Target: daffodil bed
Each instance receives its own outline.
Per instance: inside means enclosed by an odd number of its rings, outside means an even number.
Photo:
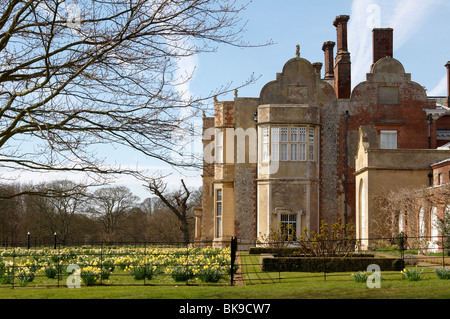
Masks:
[[[31,284],[35,286],[59,286],[66,285],[70,287],[77,285],[91,286],[95,285],[166,284],[208,284],[212,283],[225,284],[230,283],[231,263],[230,248],[219,249],[210,247],[202,248],[151,248],[125,247],[112,249],[76,248],[52,249],[10,249],[0,250],[0,286],[25,286]]]

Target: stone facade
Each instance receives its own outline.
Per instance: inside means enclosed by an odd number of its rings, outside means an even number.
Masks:
[[[214,160],[205,164],[203,175],[204,202],[201,211],[197,212],[197,240],[222,245],[235,235],[242,242],[251,243],[268,235],[272,229],[293,225],[296,229],[296,236],[302,235],[305,228],[318,232],[321,219],[333,224],[341,216],[345,222],[357,225],[358,233],[370,234],[369,220],[361,220],[360,186],[362,179],[369,183],[376,180],[375,176],[384,176],[378,183],[389,176],[398,176],[391,184],[396,184],[397,179],[419,184],[426,180],[431,163],[450,157],[449,152],[435,149],[445,143],[446,134],[450,134],[450,115],[447,98],[428,97],[423,87],[413,81],[400,62],[393,57],[393,29],[373,29],[374,59],[365,81],[351,89],[351,63],[347,45],[347,22],[350,16],[337,16],[333,24],[337,33],[337,42],[327,41],[323,46],[325,65],[324,77],[321,76],[322,62],[312,63],[300,56],[298,47],[297,56],[287,61],[274,80],[262,87],[259,98],[243,98],[236,96],[234,101],[215,101],[215,114],[213,118],[204,118],[204,130],[214,130],[213,137],[204,139],[206,154],[214,148]],[[376,169],[371,164],[375,157],[394,165],[388,168],[382,165]],[[364,209],[368,211],[364,217],[377,215],[366,198]],[[413,175],[401,176],[412,167],[416,169]],[[336,58],[332,60],[335,44],[337,49]],[[417,161],[417,166],[406,164],[413,160]],[[370,191],[376,191],[376,186],[371,187]]]

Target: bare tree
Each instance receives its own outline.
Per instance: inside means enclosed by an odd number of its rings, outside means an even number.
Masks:
[[[244,25],[239,16],[246,6],[230,0],[79,0],[71,4],[63,0],[0,1],[0,168],[18,171],[71,171],[87,173],[96,183],[105,182],[98,178],[117,173],[140,174],[139,169],[109,165],[102,156],[97,154],[95,147],[123,146],[172,165],[189,166],[194,164],[172,156],[173,147],[172,134],[181,127],[202,108],[205,97],[194,97],[178,89],[193,75],[180,73],[179,60],[205,52],[213,52],[216,45],[223,44],[244,47],[249,45],[240,39]],[[227,86],[211,93],[211,97],[231,89]]]
[[[167,191],[167,183],[163,182],[163,181],[160,177],[159,179],[155,179],[149,182],[147,186],[150,192],[157,196],[165,205],[178,219],[180,223],[179,227],[183,235],[183,242],[187,245],[190,241],[190,237],[191,233],[189,220],[193,218],[193,214],[191,209],[193,205],[190,199],[192,193],[186,186],[183,180],[181,180],[181,186],[179,190],[171,192]]]
[[[86,189],[83,187],[78,187],[74,182],[67,180],[60,180],[47,183],[43,183],[32,187],[35,193],[39,193],[39,195],[31,195],[25,196],[25,201],[27,213],[33,215],[33,223],[38,226],[37,235],[50,236],[56,233],[59,242],[65,243],[74,237],[76,230],[73,226],[73,222],[75,215],[81,212],[81,208],[86,198]]]
[[[106,240],[116,240],[120,230],[120,223],[131,209],[137,204],[138,197],[132,194],[128,188],[124,186],[109,186],[98,189],[93,192],[91,199],[88,204],[87,212],[91,214],[101,223]]]
[[[409,244],[413,244],[420,247],[424,247],[428,244],[426,238],[428,231],[433,227],[437,227],[439,225],[433,225],[429,213],[433,207],[440,208],[443,212],[450,202],[450,183],[439,187],[423,188],[417,188],[407,187],[381,191],[373,197],[374,202],[379,209],[380,215],[370,221],[376,235],[382,237],[386,236],[394,237],[398,235],[400,231],[408,237],[414,239],[408,240]],[[402,224],[402,229],[399,228]]]
[[[14,241],[18,238],[19,234],[19,230],[24,211],[24,207],[22,198],[18,197],[8,198],[10,196],[21,191],[22,186],[16,183],[8,185],[6,184],[0,185],[0,238],[4,241]]]

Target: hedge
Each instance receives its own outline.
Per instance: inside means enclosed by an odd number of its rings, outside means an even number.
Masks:
[[[382,271],[401,271],[404,267],[404,262],[402,259],[390,258],[379,258],[363,257],[359,258],[333,257],[270,257],[268,258],[262,258],[262,270],[268,272],[272,271],[281,272],[341,272],[366,271],[367,267],[372,264],[378,265]]]
[[[312,256],[307,256],[301,248],[293,247],[282,247],[278,248],[262,247],[249,247],[249,254],[272,254],[276,256],[283,257],[310,257]],[[371,253],[365,253],[367,252],[361,253],[349,252],[346,257],[374,257],[375,255]]]

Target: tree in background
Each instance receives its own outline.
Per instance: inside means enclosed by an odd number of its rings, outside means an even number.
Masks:
[[[193,219],[193,207],[198,205],[198,200],[201,200],[201,196],[197,196],[200,191],[195,191],[196,197],[192,196],[193,192],[187,188],[183,180],[181,180],[181,186],[178,190],[172,191],[167,191],[167,184],[160,177],[149,182],[147,186],[150,192],[158,197],[162,201],[169,211],[177,217],[179,224],[179,228],[182,234],[182,239],[184,244],[188,244],[191,240],[192,232],[192,223],[189,222]]]
[[[95,190],[92,194],[90,199],[87,204],[87,212],[89,213],[100,222],[105,240],[111,241],[117,238],[120,234],[120,224],[131,210],[137,203],[138,197],[132,194],[132,193],[126,186],[108,186]]]
[[[76,214],[81,213],[86,197],[87,193],[85,188],[79,186],[74,182],[67,180],[60,180],[47,183],[44,183],[28,188],[32,194],[24,197],[27,214],[33,219],[29,222],[32,224],[29,230],[33,230],[34,235],[41,236],[47,236],[56,234],[59,242],[64,244],[70,240],[74,240],[77,233],[73,223]],[[32,195],[36,193],[40,195]]]

